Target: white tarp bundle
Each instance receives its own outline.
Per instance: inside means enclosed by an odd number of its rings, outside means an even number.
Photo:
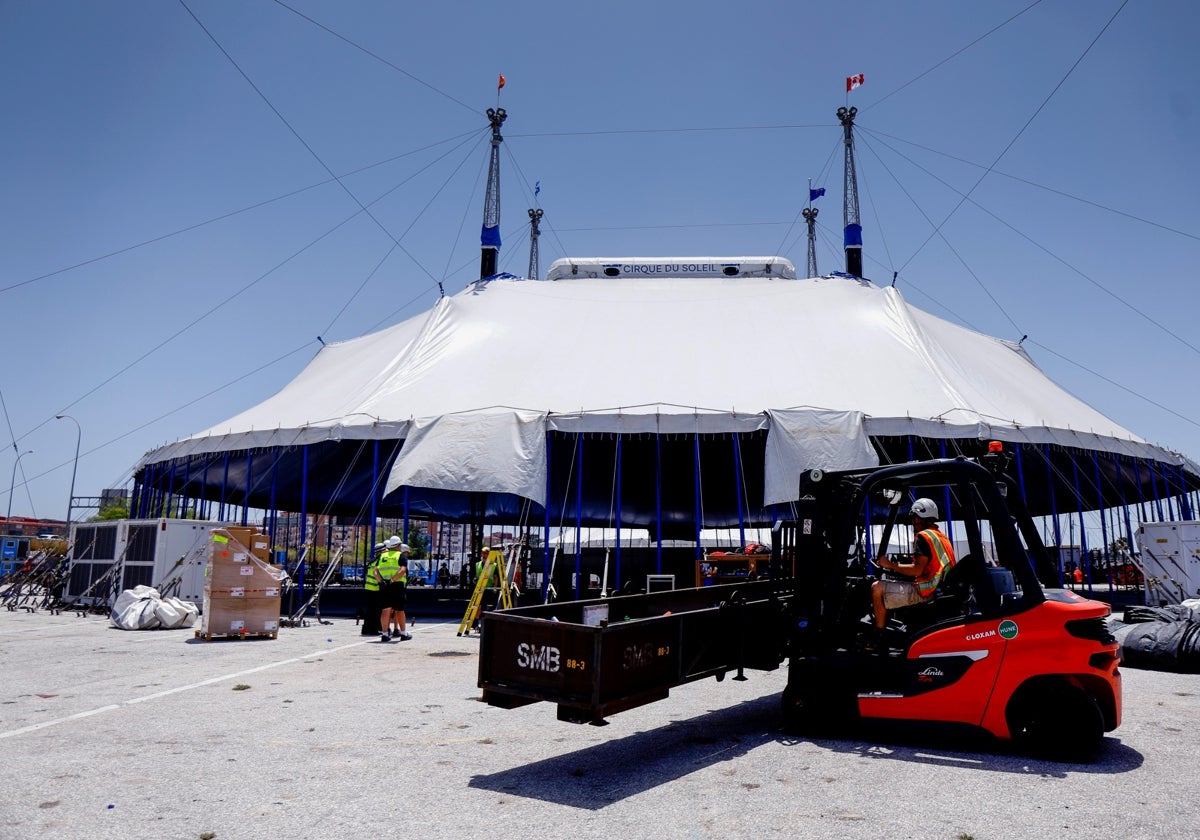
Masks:
[[[119,594],[110,612],[110,619],[117,628],[126,630],[175,629],[192,627],[200,612],[195,604],[172,597],[162,598],[159,592],[151,587],[140,585]]]
[[[1139,438],[1051,382],[1017,343],[976,333],[908,305],[898,290],[843,276],[799,280],[774,277],[590,277],[556,280],[497,279],[439,300],[433,309],[389,329],[322,348],[306,369],[276,395],[209,430],[146,454],[140,466],[186,455],[347,439],[408,439],[386,485],[510,492],[539,502],[545,491],[545,432],[712,433],[769,429],[764,495],[768,503],[793,499],[799,469],[870,466],[869,436],[990,439],[1053,444],[1160,460],[1200,472],[1196,465]]]

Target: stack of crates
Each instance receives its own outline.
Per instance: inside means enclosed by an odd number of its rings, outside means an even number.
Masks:
[[[205,581],[201,626],[196,633],[197,638],[210,639],[217,637],[277,637],[281,612],[281,590],[286,574],[281,567],[271,564],[269,538],[251,528],[227,527],[213,530],[211,534],[210,555]]]

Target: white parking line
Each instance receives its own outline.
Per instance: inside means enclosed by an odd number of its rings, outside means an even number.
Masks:
[[[294,663],[310,658],[346,650],[367,643],[366,641],[359,641],[339,647],[324,649],[308,654],[209,679],[164,691],[127,700],[117,704],[113,704],[59,718],[0,733],[0,739],[8,738],[113,710],[224,681]]]

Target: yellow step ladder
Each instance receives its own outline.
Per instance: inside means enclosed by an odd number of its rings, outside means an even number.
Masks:
[[[496,549],[491,549],[485,561],[457,633],[460,637],[471,632],[475,627],[481,615],[483,599],[489,586],[489,582],[496,576],[499,581],[499,595],[496,608],[509,610],[512,606],[510,582],[506,566],[504,553]]]

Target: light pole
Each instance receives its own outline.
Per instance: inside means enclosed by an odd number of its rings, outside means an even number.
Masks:
[[[77,439],[67,512],[67,533],[63,538],[70,538],[71,515],[73,506],[74,491],[81,438],[81,426],[75,418],[69,415],[60,414],[55,416],[56,420],[68,419],[75,423],[77,427]]]
[[[34,450],[28,450],[19,454],[14,464],[12,475],[12,479],[10,483],[10,494],[6,519],[6,529],[12,534],[11,516],[13,496],[15,493],[15,479],[17,468],[22,457],[26,454],[31,454]]]

